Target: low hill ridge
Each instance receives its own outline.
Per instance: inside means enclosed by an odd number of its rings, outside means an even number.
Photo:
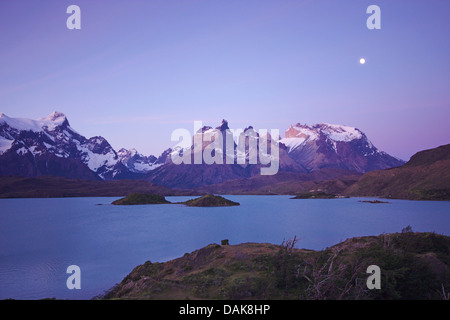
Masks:
[[[343,193],[349,196],[374,196],[386,198],[395,198],[417,200],[450,200],[450,144],[419,152],[412,156],[410,160],[406,164],[401,167],[374,171],[364,174],[360,179],[345,190]]]

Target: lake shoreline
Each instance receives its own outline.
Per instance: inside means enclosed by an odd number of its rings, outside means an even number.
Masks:
[[[209,193],[215,194],[234,195],[284,195],[297,196],[299,192],[293,190],[281,189],[276,192],[268,190],[239,190],[239,188],[230,190],[222,190],[213,186],[189,189],[179,189],[160,186],[145,180],[116,180],[108,181],[86,180],[71,179],[53,176],[46,176],[31,178],[16,176],[0,176],[0,199],[27,198],[66,198],[89,197],[123,197],[131,193],[151,193],[166,196],[202,196]],[[365,197],[406,200],[443,201],[449,201],[450,198],[428,197],[425,192],[420,196],[417,194],[411,194],[408,196],[397,196],[394,194],[390,196],[382,195],[384,196],[376,195],[370,196],[364,192],[347,194],[343,191],[334,193],[338,197]]]

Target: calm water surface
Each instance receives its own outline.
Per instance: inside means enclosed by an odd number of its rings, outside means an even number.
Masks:
[[[374,204],[358,202],[359,198],[323,200],[293,200],[288,196],[225,196],[242,204],[237,207],[207,208],[194,208],[181,205],[116,206],[110,205],[115,198],[14,199],[0,199],[0,298],[33,299],[52,297],[67,299],[89,299],[100,294],[122,280],[134,267],[147,261],[161,262],[176,258],[212,243],[219,243],[223,239],[229,239],[230,244],[249,242],[263,242],[279,244],[285,239],[300,237],[297,247],[320,250],[354,236],[378,235],[385,232],[399,232],[404,227],[411,225],[414,231],[433,231],[440,234],[450,235],[450,202],[391,200],[390,204]],[[68,290],[66,285],[68,265],[78,265],[81,269],[81,290]],[[184,201],[192,197],[167,197],[169,201]]]

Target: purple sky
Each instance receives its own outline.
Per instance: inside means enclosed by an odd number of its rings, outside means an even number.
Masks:
[[[142,153],[158,155],[165,149],[176,144],[169,139],[173,130],[179,128],[193,129],[193,120],[201,120],[205,125],[218,126],[223,117],[228,120],[231,128],[277,128],[282,132],[297,122],[311,124],[324,122],[354,126],[362,130],[379,149],[406,160],[417,151],[450,143],[450,37],[450,0],[387,1],[373,0],[323,0],[319,1],[261,0],[118,0],[114,1],[58,0],[51,1],[1,0],[0,8],[0,111],[11,117],[39,118],[57,110],[65,113],[74,129],[87,137],[104,135],[116,150],[134,147]],[[66,29],[67,7],[73,3],[81,7],[82,30]],[[371,3],[381,7],[381,30],[368,30],[366,9]],[[366,59],[366,65],[358,64],[361,57]]]

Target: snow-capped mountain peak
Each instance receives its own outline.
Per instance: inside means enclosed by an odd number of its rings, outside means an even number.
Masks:
[[[62,113],[56,111],[46,117],[35,120],[9,117],[3,114],[0,120],[0,154],[7,154],[10,160],[4,168],[0,168],[0,173],[4,171],[11,174],[24,174],[23,167],[30,171],[29,175],[50,174],[63,175],[69,175],[72,173],[66,171],[73,171],[74,176],[81,175],[91,179],[96,176],[102,179],[112,178],[117,172],[116,167],[119,162],[117,154],[105,138],[98,136],[88,139],[78,133],[70,127],[67,117]]]
[[[151,155],[147,157],[141,154],[134,148],[129,149],[121,148],[117,154],[120,162],[128,168],[131,172],[138,173],[145,173],[153,170],[165,163],[159,161],[156,157]]]
[[[336,142],[349,142],[353,140],[362,139],[366,136],[357,128],[348,126],[325,123],[317,124],[312,126],[304,125],[298,123],[294,126],[292,125],[285,133],[285,137],[279,141],[284,144],[292,151],[300,146],[304,143],[320,140],[320,137],[325,137],[331,141],[334,146]]]
[[[351,126],[322,123],[310,126],[298,123],[291,126],[285,133],[285,138],[278,140],[287,147],[289,155],[302,165],[308,170],[313,171],[325,167],[336,167],[343,168],[360,172],[365,172],[376,169],[382,169],[390,167],[402,165],[403,162],[388,155],[378,150],[361,130]]]
[[[64,113],[56,111],[54,111],[48,116],[44,118],[43,119],[55,122],[57,122],[61,123],[67,119]]]
[[[307,141],[314,141],[318,139],[319,135],[317,131],[307,125],[303,125],[298,122],[295,126],[291,125],[289,129],[285,133],[285,137],[278,142],[282,143],[288,147],[288,151],[290,152],[294,150],[300,146]]]
[[[69,123],[66,117],[63,113],[57,112],[56,111],[46,117],[40,118],[35,120],[23,118],[13,118],[9,117],[3,113],[1,113],[0,120],[0,125],[7,125],[12,128],[21,131],[27,131],[40,132],[45,130],[52,131],[57,127],[61,126],[65,126],[70,127]]]
[[[38,119],[38,121],[40,121],[51,130],[52,129],[56,128],[58,126],[70,126],[66,116],[64,115],[66,114],[56,111],[54,111],[54,112],[47,116],[48,117]]]

